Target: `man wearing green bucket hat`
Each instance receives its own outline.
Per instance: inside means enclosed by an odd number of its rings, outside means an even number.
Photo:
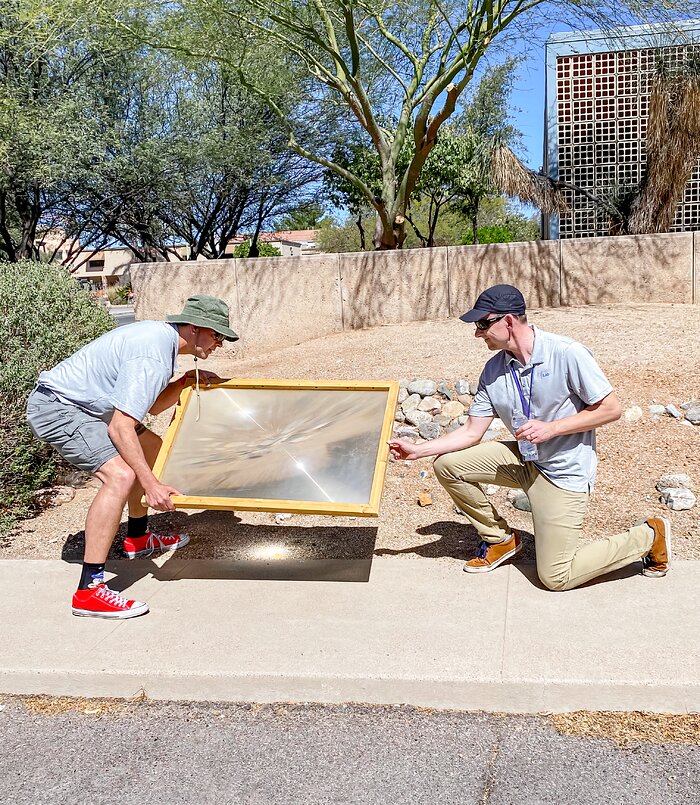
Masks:
[[[150,555],[155,550],[173,550],[184,546],[190,540],[186,534],[161,535],[148,530],[147,507],[142,504],[142,498],[156,511],[174,510],[170,496],[180,492],[159,482],[151,471],[162,440],[140,422],[147,413],[158,414],[176,403],[184,386],[201,381],[207,384],[221,380],[215,374],[192,369],[174,381],[177,355],[187,354],[204,360],[225,341],[233,342],[239,338],[229,325],[229,309],[225,301],[206,295],[189,296],[180,314],[168,316],[166,321],[142,321],[111,330],[48,371],[42,372],[27,404],[27,421],[36,437],[53,445],[70,464],[93,474],[103,483],[88,511],[85,528],[85,548],[82,575],[72,602],[73,615],[123,619],[147,613],[147,604],[127,599],[104,585],[104,566],[126,504],[129,510],[128,533],[123,545],[128,558]]]

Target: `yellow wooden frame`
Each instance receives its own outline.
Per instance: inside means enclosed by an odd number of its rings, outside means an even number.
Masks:
[[[272,389],[288,390],[293,389],[343,390],[350,391],[388,391],[369,501],[369,504],[348,504],[293,500],[192,496],[172,496],[171,500],[176,508],[194,509],[284,512],[326,515],[347,515],[369,517],[378,516],[389,452],[388,442],[391,438],[399,387],[397,381],[312,381],[280,379],[236,379],[217,384],[210,389],[200,388],[200,394],[219,388]],[[189,404],[194,397],[192,387],[187,387],[183,391],[174,417],[164,438],[163,443],[153,468],[153,473],[159,480],[182,423]]]

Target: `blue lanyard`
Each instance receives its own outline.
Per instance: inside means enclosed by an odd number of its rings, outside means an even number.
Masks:
[[[523,412],[529,420],[531,416],[531,408],[532,394],[534,382],[534,366],[531,372],[530,378],[529,401],[526,402],[523,392],[519,377],[513,367],[513,363],[510,363],[509,367],[522,404]]]

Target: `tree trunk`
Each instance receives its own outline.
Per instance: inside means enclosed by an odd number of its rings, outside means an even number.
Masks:
[[[357,218],[356,223],[359,231],[360,239],[361,250],[366,252],[366,237],[364,229],[362,215],[361,211],[360,211]]]

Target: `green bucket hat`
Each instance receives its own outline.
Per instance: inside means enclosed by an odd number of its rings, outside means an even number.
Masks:
[[[229,326],[229,307],[223,300],[207,295],[193,295],[188,298],[180,314],[172,315],[166,317],[167,322],[179,324],[190,324],[211,329],[224,336],[226,340],[233,342],[240,338]]]

